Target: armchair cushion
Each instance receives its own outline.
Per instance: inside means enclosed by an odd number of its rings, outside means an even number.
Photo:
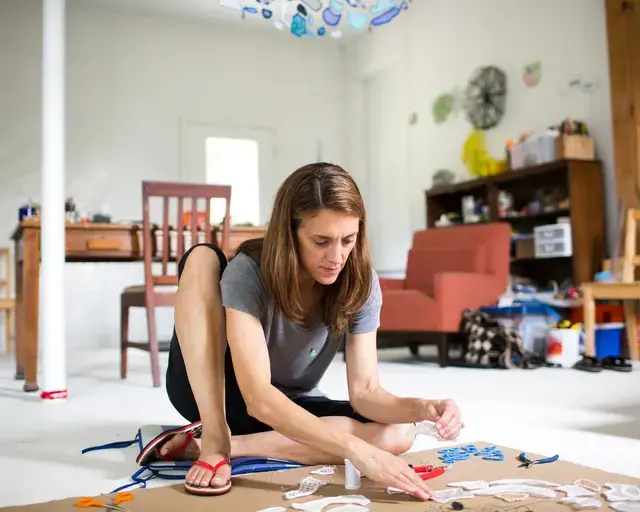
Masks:
[[[417,290],[389,290],[383,293],[383,305],[381,313],[380,331],[437,331],[441,315],[439,306],[434,299]]]
[[[479,245],[471,247],[450,247],[414,248],[409,251],[405,288],[418,290],[432,297],[435,295],[435,276],[444,272],[466,271],[478,273],[482,272],[486,265],[486,245]]]
[[[505,291],[502,279],[488,274],[463,272],[445,272],[436,275],[434,280],[435,294],[435,299],[440,307],[442,314],[442,331],[449,332],[454,332],[458,330],[462,311],[467,308],[474,310],[480,307],[495,303],[496,298]]]
[[[405,287],[406,279],[388,278],[379,278],[380,286],[383,292],[391,290],[403,290]]]

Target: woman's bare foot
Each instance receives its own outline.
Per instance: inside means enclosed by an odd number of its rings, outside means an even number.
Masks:
[[[161,457],[176,460],[197,460],[201,452],[201,439],[192,437],[186,447],[184,444],[187,440],[187,434],[177,434],[172,437],[166,442],[162,446],[159,451]]]

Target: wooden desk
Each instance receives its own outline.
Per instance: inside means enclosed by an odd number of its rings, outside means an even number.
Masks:
[[[11,237],[15,244],[16,338],[16,379],[25,379],[24,391],[37,391],[38,353],[39,279],[40,255],[40,222],[34,219],[27,219],[19,224]],[[141,226],[124,224],[79,223],[66,225],[66,262],[104,262],[115,263],[122,262],[143,261],[143,239]],[[233,257],[238,246],[247,239],[264,237],[266,227],[232,227],[227,258]],[[154,260],[161,261],[162,237],[162,228],[155,230]],[[170,233],[172,239],[170,260],[175,261],[177,233],[174,228]],[[221,229],[215,228],[213,239],[221,243]],[[190,246],[190,233],[185,233],[185,248]],[[199,237],[204,241],[204,232],[200,232]]]

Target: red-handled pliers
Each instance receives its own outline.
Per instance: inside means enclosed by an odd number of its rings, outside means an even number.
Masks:
[[[445,472],[447,468],[442,466],[436,467],[432,465],[427,465],[423,466],[412,466],[412,469],[419,475],[422,480],[427,480],[441,475]]]

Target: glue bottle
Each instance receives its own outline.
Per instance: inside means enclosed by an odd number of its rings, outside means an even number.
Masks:
[[[347,459],[345,459],[345,489],[350,490],[356,490],[360,488],[361,482],[361,474],[359,470]]]

